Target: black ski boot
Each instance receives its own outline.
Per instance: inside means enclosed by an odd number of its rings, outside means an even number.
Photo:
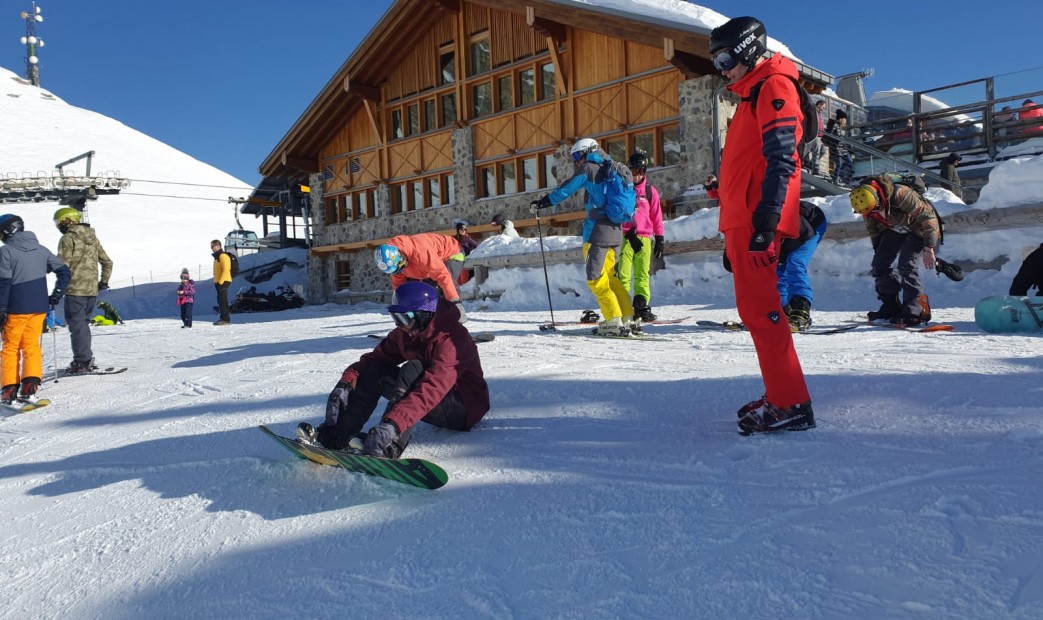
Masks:
[[[790,310],[788,314],[788,321],[792,332],[804,332],[811,328],[812,322],[810,314],[811,304],[809,300],[800,296],[794,296],[790,301]]]
[[[880,296],[878,297],[882,302],[880,309],[876,311],[871,311],[866,314],[870,322],[879,320],[890,321],[901,314],[901,304],[896,294],[891,298]]]
[[[656,320],[657,316],[652,311],[651,307],[649,306],[645,297],[641,295],[635,295],[633,301],[634,313],[634,317],[639,319],[645,323],[650,323]]]

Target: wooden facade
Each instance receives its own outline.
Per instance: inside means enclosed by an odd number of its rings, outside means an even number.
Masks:
[[[572,167],[566,150],[581,137],[595,138],[614,159],[623,161],[637,149],[646,152],[653,162],[649,175],[667,199],[680,193],[708,168],[713,91],[720,79],[693,80],[713,73],[707,55],[708,29],[582,3],[557,0],[397,0],[260,167],[266,177],[309,181],[313,187],[312,249],[318,282],[309,275],[309,299],[330,298],[331,292],[347,288],[364,291],[384,281],[368,257],[352,253],[376,245],[388,236],[447,229],[455,218],[486,223],[491,213],[506,212],[516,220],[530,200],[557,186]],[[682,109],[682,92],[687,93],[686,109]]]
[[[677,139],[679,70],[667,63],[662,49],[575,28],[562,27],[560,40],[545,36],[527,23],[527,14],[461,1],[456,12],[443,12],[402,51],[400,61],[386,68],[385,81],[346,116],[318,150],[318,168],[322,176],[325,224],[332,225],[375,217],[373,188],[383,182],[390,187],[390,215],[456,203],[452,130],[473,127],[476,190],[472,200],[555,187],[554,156],[558,147],[579,137],[595,137],[611,145],[617,157],[639,148],[650,152],[654,161],[669,164],[670,141]]]

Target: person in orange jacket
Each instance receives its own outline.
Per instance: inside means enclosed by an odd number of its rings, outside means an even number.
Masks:
[[[423,233],[415,235],[400,235],[389,239],[387,243],[380,245],[374,252],[374,259],[378,269],[391,276],[392,291],[410,280],[427,281],[436,286],[447,301],[457,304],[461,317],[461,323],[466,322],[466,316],[455,283],[456,279],[450,268],[450,261],[458,262],[462,266],[462,262],[455,260],[462,257],[463,252],[459,241],[453,237],[436,233]]]
[[[739,432],[744,435],[781,430],[806,430],[815,426],[810,397],[777,289],[776,267],[781,239],[800,236],[799,212],[801,157],[797,147],[802,137],[802,115],[796,81],[799,75],[795,64],[780,53],[766,59],[767,39],[765,26],[754,17],[736,17],[711,32],[709,50],[715,68],[730,82],[728,89],[741,98],[731,123],[720,166],[720,183],[713,182],[707,187],[720,202],[719,229],[724,234],[726,255],[732,265],[737,307],[740,318],[753,339],[765,387],[765,395],[739,408]],[[747,98],[754,87],[761,88],[755,109]]]

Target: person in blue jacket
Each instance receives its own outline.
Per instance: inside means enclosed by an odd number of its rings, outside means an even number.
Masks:
[[[623,240],[622,226],[611,221],[604,212],[606,199],[604,185],[605,173],[602,165],[612,159],[593,139],[584,138],[577,141],[570,150],[575,166],[575,175],[547,195],[532,203],[530,209],[535,214],[540,209],[559,204],[581,189],[585,190],[586,217],[582,233],[586,281],[598,303],[603,319],[598,325],[597,334],[609,336],[626,336],[640,327],[633,319],[634,310],[629,293],[618,278],[616,266],[619,248]]]
[[[38,242],[34,233],[24,230],[23,219],[15,214],[0,215],[0,240],[4,244],[0,249],[0,325],[2,329],[3,344],[0,353],[0,401],[11,406],[15,401],[35,403],[42,376],[43,362],[40,342],[46,313],[59,302],[70,282],[71,272],[68,266]],[[49,295],[47,289],[47,275],[51,271],[57,275],[56,285]]]
[[[800,205],[800,234],[798,238],[786,238],[780,245],[779,262],[777,268],[778,283],[777,288],[792,332],[806,332],[813,325],[810,313],[814,298],[808,272],[808,265],[826,231],[828,224],[824,212],[812,202],[801,200]]]

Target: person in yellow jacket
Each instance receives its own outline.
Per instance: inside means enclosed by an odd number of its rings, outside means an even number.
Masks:
[[[222,243],[216,239],[211,241],[211,248],[214,260],[213,268],[214,282],[216,290],[220,317],[213,325],[219,326],[231,324],[228,292],[233,279],[230,258],[224,253]]]

